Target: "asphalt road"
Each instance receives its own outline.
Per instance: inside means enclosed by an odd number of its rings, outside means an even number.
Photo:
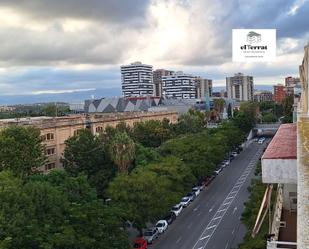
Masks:
[[[237,248],[238,244],[241,243],[246,232],[246,228],[241,222],[240,218],[244,208],[244,202],[249,198],[249,193],[247,189],[254,175],[255,166],[261,155],[264,147],[266,146],[266,142],[260,145],[253,141],[249,146],[240,153],[214,180],[188,207],[183,210],[179,217],[169,227],[167,231],[156,240],[149,248],[156,249],[232,249]]]

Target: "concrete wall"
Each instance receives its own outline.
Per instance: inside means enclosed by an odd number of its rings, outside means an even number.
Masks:
[[[297,184],[284,184],[283,187],[283,208],[290,211],[296,211],[297,207],[295,203],[293,203],[293,200],[294,198],[297,199]]]
[[[265,183],[274,183],[293,184],[297,184],[297,160],[295,159],[262,159],[262,181]]]

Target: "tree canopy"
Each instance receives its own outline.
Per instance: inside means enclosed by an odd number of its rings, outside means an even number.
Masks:
[[[0,131],[0,170],[11,170],[14,174],[22,177],[29,175],[38,170],[38,168],[44,165],[45,160],[44,147],[41,142],[42,142],[40,135],[40,130],[36,128],[29,126],[26,127],[22,126],[11,126]]]
[[[122,225],[118,211],[110,207],[106,207],[101,201],[97,199],[95,191],[88,184],[86,177],[69,177],[64,172],[54,171],[47,175],[34,176],[25,181],[15,177],[10,172],[2,171],[0,175],[0,248],[12,249],[19,248],[27,249],[40,248],[60,249],[67,248],[87,249],[98,248],[119,248],[128,249],[128,242],[126,234],[121,228]]]

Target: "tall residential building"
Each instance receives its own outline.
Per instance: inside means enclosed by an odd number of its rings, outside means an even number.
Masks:
[[[300,75],[302,88],[301,99],[297,115],[297,157],[298,161],[297,166],[297,180],[298,178],[297,187],[297,248],[309,248],[309,226],[308,228],[309,220],[309,159],[308,141],[309,121],[309,96],[308,92],[309,78],[309,43],[307,43],[302,64],[300,67]]]
[[[149,96],[147,95],[153,96],[154,92],[153,77],[153,67],[150,65],[143,64],[140,62],[134,62],[129,65],[125,65],[121,66],[121,77],[122,89],[122,93],[124,97],[143,96]]]
[[[295,87],[299,87],[300,85],[300,78],[295,78],[290,76],[285,78],[285,91],[287,96],[293,96],[294,94],[294,89]]]
[[[294,87],[298,85],[300,85],[300,78],[288,76],[288,77],[285,78],[285,86],[288,87]]]
[[[173,71],[162,69],[158,69],[154,71],[153,72],[154,93],[154,96],[161,97],[162,95],[162,76],[169,76],[173,74],[175,72]]]
[[[274,89],[273,100],[277,103],[282,103],[285,97],[286,97],[285,86],[281,85],[283,84],[273,85]]]
[[[196,98],[203,99],[205,98],[206,94],[207,94],[209,98],[212,94],[212,80],[208,79],[205,79],[201,77],[197,77],[195,78],[196,92]]]
[[[251,76],[246,76],[241,73],[238,73],[234,75],[234,76],[226,78],[226,83],[227,97],[229,98],[236,99],[242,101],[249,101],[253,100],[253,92],[254,88],[253,77]]]
[[[300,101],[297,104],[297,109],[295,113],[295,123],[289,124],[281,124],[279,129],[269,144],[261,160],[262,172],[262,182],[268,185],[264,196],[259,213],[256,224],[260,225],[265,216],[266,212],[269,212],[269,233],[267,237],[267,249],[282,248],[299,248],[297,249],[309,248],[309,155],[309,151],[308,147],[309,139],[309,95],[308,90],[309,80],[309,42],[305,48],[304,58],[299,68],[302,89]],[[273,206],[269,205],[271,198],[271,193],[276,191]],[[260,211],[264,210],[264,214]]]
[[[189,74],[184,74],[182,71],[171,74],[173,75],[167,76],[162,76],[162,85],[163,95],[170,98],[183,99],[192,99],[196,98],[196,92],[195,77]]]
[[[254,101],[259,102],[272,101],[273,99],[273,95],[271,91],[256,91],[254,94]]]

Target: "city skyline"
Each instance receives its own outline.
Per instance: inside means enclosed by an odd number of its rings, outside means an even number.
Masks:
[[[126,1],[91,1],[86,4],[81,1],[77,4],[73,1],[57,1],[49,2],[30,0],[24,3],[17,1],[1,1],[0,6],[1,19],[0,32],[2,43],[0,50],[0,96],[9,96],[20,95],[32,97],[47,94],[89,93],[89,97],[94,91],[103,92],[116,92],[121,90],[120,65],[138,61],[152,65],[154,69],[161,68],[193,74],[212,79],[214,86],[225,86],[225,77],[240,72],[255,77],[255,85],[283,83],[286,76],[298,76],[298,67],[308,35],[309,30],[306,15],[309,9],[309,1],[256,1],[249,4],[244,1],[173,1],[142,1],[138,0]],[[277,28],[277,63],[231,63],[231,34],[233,28]]]

